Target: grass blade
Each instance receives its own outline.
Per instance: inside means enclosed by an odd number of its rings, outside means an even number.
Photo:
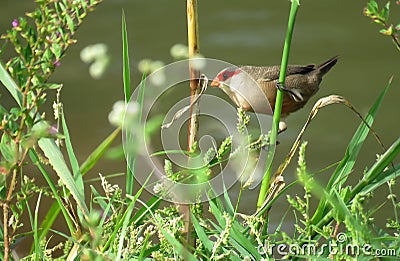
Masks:
[[[19,89],[17,85],[11,77],[7,71],[1,63],[0,64],[0,80],[6,88],[9,91],[11,95],[15,100],[19,106],[20,107],[22,107],[22,104],[23,96]]]
[[[121,128],[117,128],[94,150],[82,164],[80,167],[80,171],[82,175],[85,175],[98,161],[104,154],[121,131]]]
[[[67,211],[64,206],[62,201],[57,191],[57,189],[50,176],[40,162],[38,156],[34,150],[30,150],[29,155],[34,165],[36,165],[41,172],[46,181],[50,188],[57,202],[53,204],[48,211],[46,216],[44,220],[41,225],[41,229],[39,238],[41,238],[47,234],[55,220],[61,210],[71,234],[75,233],[75,228],[73,223]]]
[[[370,130],[368,126],[362,122],[358,128],[350,142],[348,147],[343,158],[334,172],[331,177],[326,187],[326,191],[330,191],[334,186],[338,191],[341,186],[346,180],[348,175],[352,170],[362,146]],[[366,122],[371,126],[374,121],[376,114],[391,83],[392,79],[390,79],[388,83],[379,96],[365,118],[365,122]],[[318,207],[312,219],[314,224],[319,221],[325,215],[327,211],[327,203],[325,199],[321,199]]]
[[[55,221],[61,209],[63,212],[64,217],[72,234],[74,231],[74,227],[63,205],[61,200],[58,195],[56,188],[51,179],[43,167],[41,166],[37,155],[31,155],[30,151],[30,155],[33,162],[38,166],[50,187],[57,201],[52,205],[47,213],[45,218],[41,225],[41,236],[45,236]],[[93,151],[82,165],[81,164],[80,171],[83,176],[93,167],[100,157],[104,154],[107,149],[115,139],[120,131],[120,127],[112,133]]]
[[[131,94],[131,84],[130,73],[129,56],[129,52],[127,32],[125,14],[123,11],[122,16],[122,47],[123,69],[123,79],[124,93],[125,103],[128,104]],[[130,195],[134,194],[133,193],[134,187],[134,178],[133,171],[135,170],[130,168],[128,163],[127,169],[126,184],[126,193]],[[133,164],[132,162],[134,169],[134,161]]]
[[[183,244],[181,244],[179,240],[178,240],[170,234],[163,228],[160,226],[158,226],[158,227],[164,236],[170,244],[174,247],[174,251],[180,255],[183,259],[184,260],[193,261],[197,261],[197,258],[192,255],[185,247]]]
[[[368,186],[370,191],[372,189],[371,185],[374,184],[374,189],[380,184],[384,184],[383,180],[388,180],[388,176],[393,176],[394,179],[399,171],[399,169],[390,169],[390,174],[384,171],[386,167],[390,165],[394,159],[400,152],[400,138],[398,138],[392,145],[377,161],[368,171],[364,176],[364,177],[355,187],[352,191],[352,195],[354,196]]]
[[[87,215],[89,211],[86,205],[84,196],[83,191],[79,190],[78,186],[77,186],[73,177],[66,163],[60,150],[56,145],[53,139],[43,138],[38,141],[39,146],[43,151],[53,168],[66,187],[70,192],[73,197],[84,215]]]
[[[38,225],[39,207],[40,203],[42,194],[42,191],[40,191],[37,201],[37,202],[34,214],[34,219],[33,228],[34,236],[35,254],[35,260],[41,260],[38,258],[42,257],[42,252],[40,246],[40,239],[38,234],[39,228],[38,230]]]
[[[116,261],[122,260],[121,259],[122,253],[125,240],[124,241],[128,226],[130,222],[130,216],[131,216],[135,206],[136,201],[134,201],[132,200],[129,204],[127,209],[125,213],[124,212],[124,216],[121,229],[119,235],[118,244],[118,248]]]
[[[61,115],[62,121],[63,133],[65,137],[65,143],[71,166],[73,171],[73,175],[77,186],[80,191],[84,194],[84,185],[82,175],[79,168],[79,164],[74,152],[67,125],[65,119],[64,113],[63,111]]]
[[[196,232],[196,234],[203,244],[207,251],[211,252],[213,247],[214,242],[212,241],[208,238],[206,233],[202,227],[201,227],[199,222],[193,213],[190,213],[193,224],[193,226]]]
[[[131,95],[130,73],[129,56],[129,54],[128,41],[126,23],[125,14],[123,10],[122,17],[122,40],[123,70],[123,80],[124,90],[125,102],[128,103]]]

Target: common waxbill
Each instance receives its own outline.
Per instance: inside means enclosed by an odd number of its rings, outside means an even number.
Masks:
[[[272,115],[275,105],[275,99],[278,88],[282,88],[284,91],[281,115],[284,117],[293,112],[303,107],[306,103],[318,90],[323,76],[337,63],[337,55],[319,65],[288,65],[287,70],[285,83],[282,87],[278,83],[280,70],[280,66],[234,66],[226,68],[219,72],[212,82],[210,86],[220,87],[231,99],[237,106],[247,111],[251,111],[268,114]],[[269,105],[265,102],[267,97]]]

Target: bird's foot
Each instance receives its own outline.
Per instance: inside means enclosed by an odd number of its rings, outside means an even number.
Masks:
[[[279,123],[278,130],[278,134],[282,133],[283,132],[287,129],[287,126],[285,122],[284,121],[280,121]]]
[[[282,91],[289,93],[296,102],[300,102],[304,100],[304,99],[301,94],[299,90],[297,89],[293,89],[285,87],[283,84],[278,81],[277,80],[276,87],[276,88]]]
[[[285,87],[283,83],[280,83],[278,80],[276,83],[276,88],[282,91],[289,92],[290,94],[291,90],[290,89]]]

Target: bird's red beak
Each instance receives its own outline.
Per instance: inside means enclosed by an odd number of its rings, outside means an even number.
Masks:
[[[219,87],[223,84],[216,78],[212,81],[211,86],[214,87]]]

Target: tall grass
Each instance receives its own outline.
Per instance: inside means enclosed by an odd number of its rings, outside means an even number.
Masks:
[[[341,96],[329,96],[318,101],[293,146],[292,150],[273,177],[271,164],[267,166],[256,205],[257,211],[251,215],[238,213],[239,205],[245,204],[243,195],[248,192],[246,182],[242,182],[236,206],[232,201],[227,191],[217,198],[213,190],[208,191],[210,199],[208,203],[194,204],[187,211],[187,216],[182,215],[181,206],[161,201],[165,194],[157,193],[145,201],[143,194],[150,181],[153,172],[147,173],[147,180],[140,186],[134,187],[138,155],[134,153],[128,161],[124,188],[109,183],[107,177],[100,176],[102,192],[90,184],[90,191],[85,185],[85,176],[99,161],[124,129],[124,125],[118,127],[98,145],[84,162],[80,163],[77,159],[68,126],[67,115],[59,111],[60,122],[59,131],[55,135],[40,113],[40,106],[45,99],[33,103],[30,95],[48,92],[56,86],[47,82],[49,75],[38,77],[43,66],[53,73],[55,66],[52,59],[60,60],[68,45],[48,47],[56,53],[42,57],[40,51],[30,53],[28,49],[17,49],[16,58],[4,66],[0,62],[0,80],[16,102],[18,108],[8,111],[0,106],[0,113],[4,120],[1,126],[2,136],[0,143],[1,161],[0,169],[7,178],[1,181],[0,194],[3,211],[3,221],[0,233],[2,238],[0,256],[3,260],[11,260],[11,246],[19,237],[28,236],[33,238],[31,254],[23,260],[52,260],[56,258],[56,249],[62,249],[64,253],[57,256],[60,260],[267,260],[276,258],[332,260],[354,260],[378,258],[375,252],[361,252],[356,254],[338,250],[348,245],[361,247],[368,245],[371,250],[386,249],[392,258],[399,254],[400,244],[397,236],[400,231],[400,225],[398,217],[399,205],[393,187],[400,174],[400,165],[396,160],[400,152],[400,137],[383,151],[375,162],[367,163],[362,179],[352,185],[347,180],[372,127],[391,81],[384,88],[356,130],[341,160],[332,172],[328,183],[322,186],[308,168],[312,163],[306,161],[306,143],[302,141],[302,135],[320,108],[326,105],[341,103],[351,108],[351,104]],[[142,129],[142,116],[146,90],[145,74],[136,100],[132,101],[127,24],[123,13],[122,18],[122,37],[123,89],[125,106],[135,101],[139,108],[133,126]],[[83,18],[76,15],[78,10],[86,12],[96,1],[81,1],[79,6],[42,1],[48,4],[41,8],[52,14],[56,24],[62,24],[73,33],[81,23]],[[272,232],[267,211],[276,206],[275,202],[282,197],[286,198],[296,218],[293,233],[285,232],[286,214]],[[371,207],[367,204],[373,194],[383,186],[389,186],[388,200],[393,206],[393,214],[384,225],[374,222],[373,217],[380,207]],[[292,0],[281,65],[279,83],[284,83],[297,11],[300,2]],[[232,138],[227,137],[206,166],[198,171],[206,171],[223,164],[226,158],[235,160],[235,152],[230,153]],[[286,184],[277,178],[285,176],[285,168],[297,150],[299,156],[296,181]],[[36,167],[47,182],[46,186],[38,187],[31,178],[23,178],[24,166],[29,161]],[[282,103],[282,91],[278,90],[271,136],[267,142],[275,146]],[[40,49],[47,45],[34,45],[39,41],[61,34],[51,31],[43,35],[24,38],[30,46]],[[24,210],[28,213],[31,231],[23,234],[11,221],[20,222]],[[165,168],[166,175],[187,178],[185,171],[175,170],[170,162],[166,161]],[[51,196],[55,201],[46,212],[44,219],[40,220],[39,212],[45,209],[41,202],[44,196]],[[249,125],[249,116],[239,109],[238,116],[238,132]],[[63,233],[54,229],[54,223],[60,212],[69,232]],[[253,152],[258,152],[268,146],[261,140],[252,141],[253,137],[246,136],[253,146]],[[289,192],[296,184],[304,187],[304,195],[292,197]],[[63,237],[63,242],[52,248],[47,244],[52,235]],[[17,48],[19,43],[14,37],[20,28],[6,34]],[[369,14],[378,10],[377,5],[369,3]],[[38,196],[33,207],[28,203],[33,194]],[[191,52],[195,53],[196,40],[192,39]],[[39,59],[46,65],[35,67]],[[64,141],[65,147],[58,146],[60,138]],[[21,28],[32,34],[34,28]],[[168,155],[165,151],[151,156]],[[130,139],[130,132],[125,130],[124,135]],[[58,185],[53,180],[55,175],[60,181]],[[276,190],[271,190],[272,184],[277,185]],[[294,246],[295,251],[289,251],[289,246]],[[312,247],[309,252],[299,251]],[[20,187],[16,187],[17,180],[21,182]],[[327,245],[335,247],[330,252]],[[70,43],[69,34],[65,42]],[[198,72],[193,72],[192,76],[198,76]],[[191,151],[184,155],[195,155]],[[192,30],[198,30],[196,23]],[[199,36],[192,31],[190,35]]]

